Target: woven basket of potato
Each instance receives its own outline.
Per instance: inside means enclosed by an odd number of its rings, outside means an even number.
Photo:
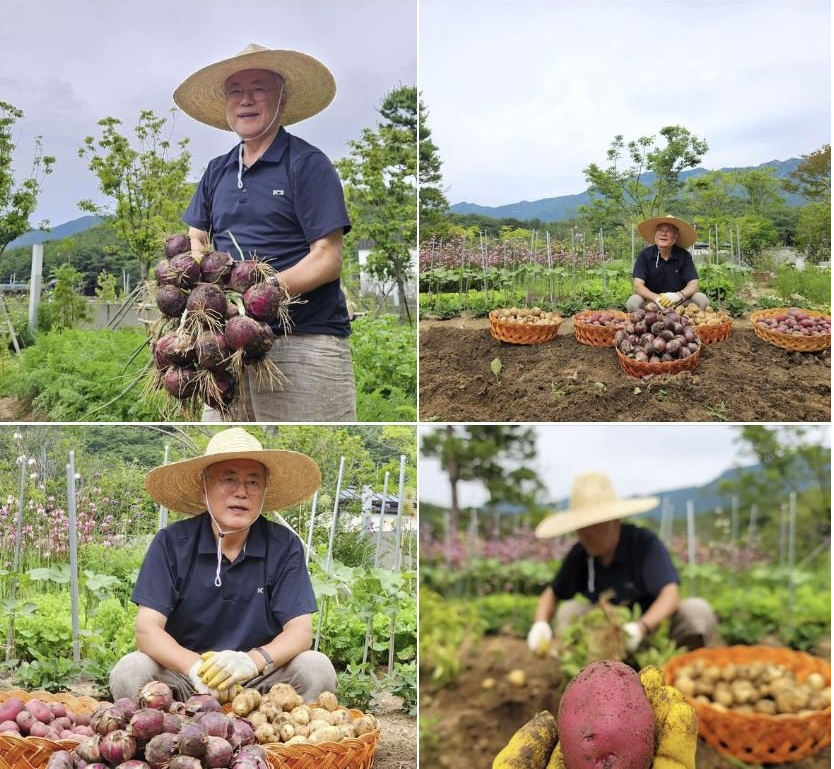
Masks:
[[[272,689],[279,690],[273,699],[272,692],[262,696],[252,690],[245,690],[236,696],[234,701],[223,706],[223,710],[247,719],[255,730],[256,739],[266,751],[272,767],[276,769],[313,769],[320,766],[329,769],[371,769],[380,734],[379,724],[374,716],[340,706],[333,693],[323,693],[317,702],[306,704],[285,684],[279,684]],[[278,705],[279,697],[292,697],[282,700],[283,705]]]
[[[697,366],[702,346],[700,342],[696,351],[686,358],[671,361],[656,363],[638,361],[623,354],[619,349],[615,348],[621,368],[628,376],[639,378],[655,375],[666,374],[675,374],[694,371]]]
[[[792,308],[779,308],[753,312],[750,317],[754,333],[764,341],[786,350],[797,352],[818,352],[831,347],[830,326],[828,334],[809,336],[781,333],[765,325],[761,322],[772,319],[776,320],[787,316]],[[810,310],[802,310],[809,318],[825,320],[830,324],[830,316],[822,312]]]
[[[831,677],[830,664],[824,660],[790,649],[759,646],[735,646],[729,647],[700,649],[672,659],[663,668],[667,682],[682,690],[697,713],[700,736],[718,751],[747,763],[781,763],[794,762],[817,753],[830,744],[830,689]]]
[[[529,311],[513,309],[515,313],[510,310],[492,310],[489,315],[491,335],[499,341],[515,344],[540,344],[550,341],[556,337],[563,319],[555,313],[544,313],[536,307]]]
[[[45,769],[51,755],[60,750],[71,750],[78,745],[82,738],[56,740],[5,732],[0,735],[0,769]],[[43,691],[28,692],[20,690],[0,692],[0,706],[12,699],[21,700],[24,704],[32,700],[38,700],[47,705],[51,703],[60,703],[75,714],[92,713],[101,703],[90,697],[76,697],[67,693],[54,694]]]
[[[695,331],[702,342],[707,345],[716,343],[728,339],[732,332],[733,322],[729,316],[722,316],[726,319],[720,322],[703,324],[694,326]]]
[[[614,336],[618,328],[625,324],[628,318],[627,313],[611,310],[602,312],[590,311],[583,311],[573,316],[574,330],[577,341],[590,346],[605,347],[610,347],[614,345]]]

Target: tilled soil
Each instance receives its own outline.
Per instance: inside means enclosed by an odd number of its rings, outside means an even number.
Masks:
[[[517,345],[501,342],[490,336],[488,319],[455,319],[443,321],[425,320],[420,321],[419,358],[419,412],[421,421],[503,422],[670,421],[795,422],[828,422],[831,417],[831,349],[818,353],[792,353],[764,342],[753,333],[749,319],[736,319],[730,339],[702,348],[696,372],[637,379],[627,376],[621,369],[614,349],[587,346],[576,341],[571,320],[564,321],[555,340],[539,345]],[[497,357],[502,365],[497,377],[490,365]]]
[[[454,683],[440,689],[433,689],[424,677],[421,682],[420,726],[421,740],[420,767],[490,769],[494,757],[507,743],[515,731],[538,712],[547,709],[555,714],[558,709],[561,679],[556,662],[548,659],[541,660],[530,653],[523,639],[505,636],[487,637],[474,649],[465,656],[462,673]],[[737,769],[744,766],[740,761],[729,759],[713,749],[704,740],[699,740],[696,758],[696,769]],[[827,748],[819,754],[791,764],[773,765],[798,769],[828,769],[831,765],[831,750]],[[506,674],[513,669],[523,669],[528,680],[524,687],[514,687],[506,681]],[[493,687],[485,690],[483,683],[488,677],[496,680]]]

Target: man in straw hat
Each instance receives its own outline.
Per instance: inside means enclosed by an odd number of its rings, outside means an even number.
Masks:
[[[579,540],[567,554],[553,582],[542,592],[528,636],[530,650],[537,652],[552,639],[551,619],[556,615],[555,628],[557,633],[563,632],[572,620],[591,610],[591,605],[572,599],[579,593],[594,604],[605,590],[613,589],[615,603],[641,607],[642,615],[638,622],[629,622],[624,627],[627,650],[631,652],[666,619],[671,618],[670,635],[677,645],[693,649],[704,645],[710,641],[717,624],[714,612],[704,599],[693,597],[680,600],[678,586],[679,578],[666,548],[650,530],[621,522],[623,517],[653,509],[660,503],[657,497],[622,499],[617,496],[608,477],[598,471],[579,474],[574,481],[568,510],[547,516],[536,528],[536,537],[549,538],[576,531]]]
[[[272,324],[277,337],[268,355],[290,382],[279,390],[263,385],[247,370],[233,421],[351,421],[355,419],[355,386],[349,342],[350,321],[340,281],[343,236],[351,229],[340,181],[331,162],[320,150],[286,131],[284,127],[306,119],[325,109],[335,96],[336,86],[332,74],[321,62],[300,52],[268,49],[252,43],[237,55],[205,67],[187,78],[175,91],[174,100],[181,109],[196,120],[219,129],[234,131],[241,140],[231,151],[210,161],[183,219],[187,222],[193,251],[207,248],[211,236],[216,250],[227,251],[237,258],[257,257],[270,263],[278,271],[282,284],[302,301],[290,307],[291,328],[284,329],[278,321]],[[206,409],[204,421],[220,421],[222,417],[216,410]]]
[[[652,244],[638,253],[633,270],[633,294],[626,303],[627,312],[633,312],[643,307],[648,302],[655,302],[664,307],[681,304],[685,301],[694,303],[703,309],[708,306],[708,297],[699,290],[699,277],[691,254],[687,249],[697,240],[695,230],[688,222],[673,216],[647,218],[636,227],[645,241]]]
[[[290,451],[263,449],[258,440],[240,428],[230,428],[213,435],[203,455],[155,468],[146,475],[145,488],[156,502],[189,517],[160,530],[151,542],[130,599],[137,604],[136,637],[138,650],[123,657],[111,671],[110,687],[113,698],[133,697],[144,684],[155,679],[170,685],[177,699],[184,700],[196,693],[209,693],[222,702],[229,701],[243,684],[266,693],[275,683],[289,682],[306,701],[312,701],[323,691],[335,691],[337,675],[328,657],[311,649],[312,619],[316,604],[300,540],[290,529],[261,516],[262,511],[279,511],[309,498],[321,483],[320,467],[308,456]]]

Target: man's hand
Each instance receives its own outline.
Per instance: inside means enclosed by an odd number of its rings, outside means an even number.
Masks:
[[[189,680],[194,687],[198,694],[209,694],[221,704],[231,701],[242,688],[240,684],[234,684],[224,689],[220,689],[209,687],[201,678],[199,674],[200,667],[204,664],[204,660],[200,659],[194,663],[190,669],[188,675]]]
[[[644,638],[644,631],[639,623],[629,622],[622,627],[625,634],[625,646],[627,651],[631,653],[635,652]]]
[[[664,307],[669,307],[677,304],[681,302],[683,298],[679,292],[667,292],[658,295],[657,303]]]
[[[237,684],[250,680],[258,675],[257,665],[246,652],[227,650],[218,652],[207,652],[202,655],[202,664],[199,670],[199,676],[208,687],[222,691]]]
[[[681,692],[673,687],[665,685],[662,672],[656,666],[648,666],[640,672],[639,676],[655,718],[657,739],[656,750],[651,769],[695,769],[698,730],[696,712],[685,700]],[[540,726],[542,713],[522,727],[496,758],[492,769],[502,769],[519,766],[529,769],[567,769],[561,747],[558,741],[547,759],[537,753],[531,761],[530,735],[536,732],[535,726]],[[528,739],[524,742],[520,738],[526,735]],[[539,743],[547,741],[539,737]]]
[[[549,643],[552,640],[553,634],[550,623],[542,621],[535,621],[528,633],[527,640],[528,646],[532,652],[541,656],[545,655],[547,651]]]

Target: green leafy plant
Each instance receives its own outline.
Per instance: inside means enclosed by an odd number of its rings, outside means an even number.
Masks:
[[[55,287],[49,296],[48,302],[45,306],[45,313],[44,320],[47,330],[58,331],[73,328],[81,322],[91,320],[91,311],[87,301],[76,289],[83,277],[76,268],[67,263],[56,267],[53,274],[56,281]]]
[[[30,690],[38,689],[51,692],[66,691],[83,671],[83,667],[64,657],[45,657],[34,661],[21,663],[15,672],[15,678],[25,689]]]
[[[103,302],[113,303],[117,301],[116,280],[115,276],[105,270],[98,274],[95,292],[96,296]]]

